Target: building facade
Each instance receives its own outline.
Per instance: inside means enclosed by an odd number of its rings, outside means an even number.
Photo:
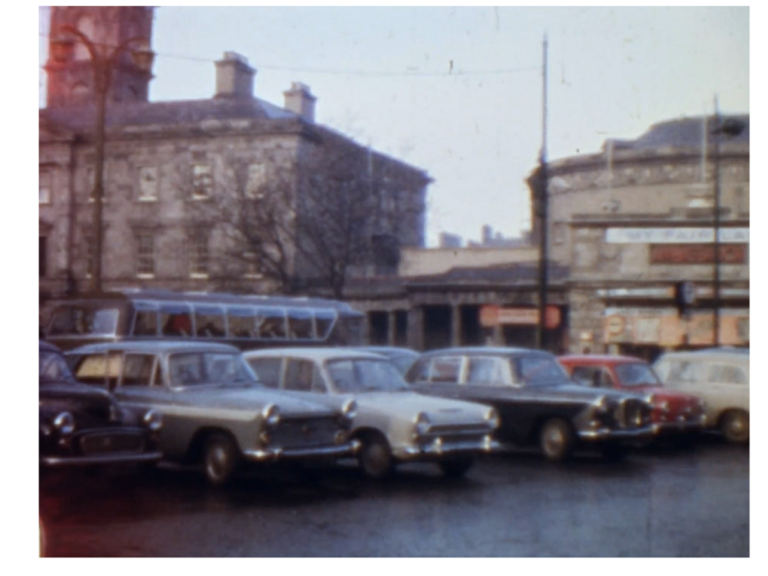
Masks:
[[[396,266],[398,246],[424,246],[426,187],[431,180],[424,171],[372,150],[315,121],[316,99],[306,85],[295,82],[286,92],[283,107],[254,97],[256,71],[244,57],[228,51],[216,65],[215,96],[206,100],[148,102],[149,75],[134,69],[128,61],[118,60],[107,97],[103,211],[103,284],[106,289],[118,286],[160,287],[183,290],[221,289],[263,293],[286,288],[332,290],[317,271],[321,255],[342,249],[342,239],[318,232],[320,205],[332,222],[325,227],[348,235],[360,249],[353,253],[340,253],[336,267],[351,275],[375,274],[377,268]],[[95,146],[94,136],[93,75],[88,53],[79,44],[70,60],[48,62],[48,105],[39,112],[40,224],[40,297],[54,298],[88,289],[91,264]],[[52,7],[51,12],[51,39],[62,24],[73,25],[101,45],[115,46],[132,36],[151,37],[152,7]],[[331,204],[344,219],[328,211]]]
[[[718,121],[713,117],[686,118],[656,124],[637,140],[607,141],[601,153],[567,158],[549,164],[549,253],[556,261],[569,263],[570,349],[581,350],[624,352],[655,358],[663,349],[713,346],[715,309],[719,310],[719,344],[749,346],[749,116],[729,116]],[[680,290],[685,283],[691,303],[682,309]],[[719,189],[719,223],[715,217],[715,194]],[[715,227],[719,228],[718,254],[715,258]]]

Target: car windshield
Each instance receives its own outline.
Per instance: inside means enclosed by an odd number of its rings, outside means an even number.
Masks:
[[[253,386],[260,385],[254,373],[239,354],[223,352],[192,352],[172,354],[169,359],[170,378],[172,386],[193,386],[210,384],[223,385]]]
[[[40,352],[39,359],[39,378],[41,383],[62,382],[73,382],[75,379],[70,369],[62,355],[54,352]]]
[[[401,391],[410,389],[394,365],[387,360],[367,359],[340,359],[327,362],[326,366],[337,392],[342,393],[355,393],[379,391]]]
[[[632,363],[628,364],[618,364],[614,369],[622,385],[627,386],[660,386],[661,382],[651,368],[647,364],[641,363]]]
[[[516,380],[520,382],[525,386],[533,386],[559,384],[564,384],[570,381],[567,374],[557,361],[552,357],[541,355],[515,357],[514,362]]]

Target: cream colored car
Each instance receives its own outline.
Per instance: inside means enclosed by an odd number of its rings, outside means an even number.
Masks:
[[[315,401],[338,395],[351,396],[356,400],[357,410],[352,423],[351,437],[361,443],[358,460],[363,471],[368,477],[379,478],[387,477],[398,463],[427,460],[436,461],[446,476],[462,476],[469,470],[476,455],[493,451],[498,447],[492,435],[498,424],[498,417],[494,409],[483,405],[420,395],[410,389],[394,365],[387,359],[377,354],[340,348],[287,348],[244,352],[244,357],[261,382],[269,387],[310,397]]]
[[[749,441],[749,351],[744,349],[715,348],[701,351],[669,353],[662,356],[654,365],[654,369],[666,386],[685,393],[696,396],[705,402],[705,408],[707,428],[719,430],[730,443],[745,443]]]

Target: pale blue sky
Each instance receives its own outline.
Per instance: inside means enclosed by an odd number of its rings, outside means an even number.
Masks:
[[[477,240],[482,225],[487,223],[507,235],[516,235],[529,221],[528,193],[523,180],[535,166],[541,144],[542,40],[545,31],[549,39],[549,159],[598,151],[606,137],[635,138],[657,121],[712,112],[714,94],[718,94],[722,112],[749,113],[749,8],[608,8],[524,8],[520,7],[480,8],[261,8],[159,7],[155,14],[153,48],[157,54],[150,94],[152,100],[207,98],[214,94],[214,63],[228,49],[242,53],[257,70],[255,95],[279,105],[292,80],[307,83],[317,98],[316,121],[346,132],[359,141],[427,170],[435,180],[429,190],[428,241],[434,244],[440,231],[454,232]],[[45,12],[41,10],[41,32],[46,33]],[[41,59],[46,52],[41,38]]]

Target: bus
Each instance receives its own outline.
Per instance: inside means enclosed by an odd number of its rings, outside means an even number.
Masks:
[[[170,290],[126,288],[96,295],[85,295],[66,300],[55,306],[45,332],[45,339],[65,351],[87,344],[128,340],[175,339],[224,342],[245,350],[276,346],[358,346],[363,344],[362,328],[363,314],[343,302],[320,298],[229,294],[210,292],[175,292]]]

